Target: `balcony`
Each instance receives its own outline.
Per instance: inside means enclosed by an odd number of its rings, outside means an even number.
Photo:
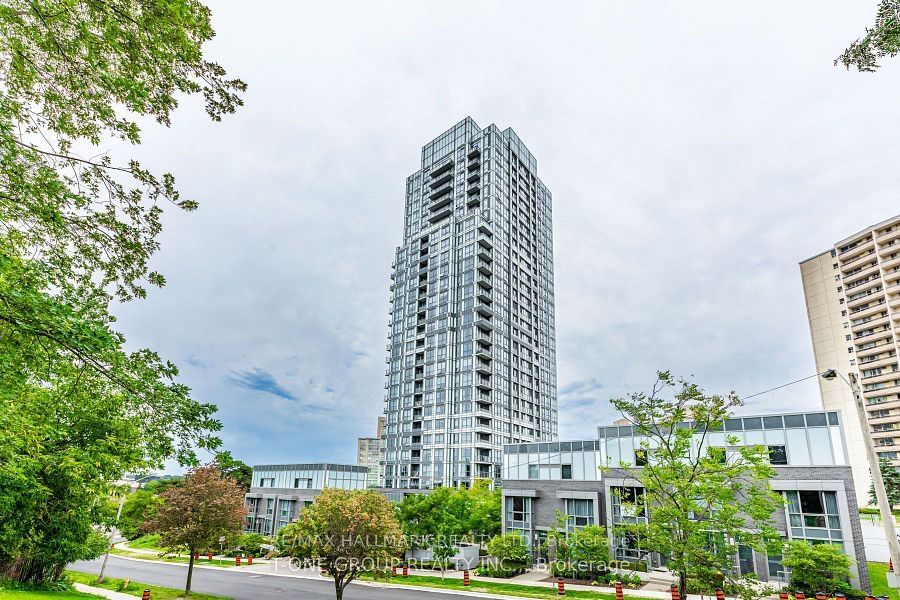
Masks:
[[[474,207],[479,205],[481,201],[480,196],[476,195],[472,195],[474,196],[469,196],[466,203],[467,207]]]
[[[447,207],[437,212],[433,213],[429,216],[427,220],[432,223],[434,223],[448,217],[452,214],[452,207],[448,206]]]
[[[490,276],[482,275],[480,272],[476,277],[476,284],[486,290],[491,290],[493,287]]]
[[[475,385],[479,389],[489,391],[492,389],[491,384],[489,379],[479,378]]]
[[[451,160],[447,160],[446,162],[440,163],[437,167],[433,166],[430,175],[433,178],[437,177],[441,175],[452,168],[455,163]]]
[[[862,253],[863,251],[871,249],[873,246],[873,240],[871,234],[867,234],[865,238],[848,245],[845,249],[838,252],[838,255],[842,257],[845,255],[852,256],[857,253]]]
[[[874,263],[863,268],[849,275],[845,275],[843,279],[846,289],[850,289],[854,286],[856,282],[874,273],[878,273],[878,264]]]
[[[467,166],[467,168],[469,171],[477,169],[480,169],[481,164],[480,159],[481,158],[475,157],[474,159],[470,160],[470,161]]]
[[[481,190],[480,184],[476,183],[472,185],[467,189],[467,194],[471,196],[472,195],[479,194]]]
[[[476,171],[471,172],[466,179],[470,183],[480,179],[481,175],[480,170],[476,170]]]
[[[490,250],[493,248],[493,243],[491,237],[493,237],[489,234],[480,233],[477,239],[477,244],[483,248]]]
[[[470,159],[477,157],[481,155],[481,151],[478,147],[473,147],[469,152],[466,157]]]
[[[487,276],[492,275],[492,267],[490,262],[480,259],[479,259],[476,266],[479,272]]]
[[[443,175],[434,179],[429,183],[429,187],[433,190],[449,182],[453,179],[453,175],[452,171],[448,171]]]
[[[493,258],[491,249],[479,246],[478,250],[477,255],[481,260],[488,262],[492,262]]]
[[[857,318],[862,317],[878,313],[884,310],[885,302],[883,298],[879,298],[868,304],[855,308],[849,312],[852,318]]]
[[[482,361],[478,361],[475,367],[475,371],[480,374],[488,376],[492,373],[491,369],[491,365]]]
[[[475,353],[476,357],[481,360],[488,361],[492,360],[492,354],[489,348],[477,347]]]
[[[493,312],[489,307],[482,304],[478,304],[475,309],[476,313],[484,317],[489,319],[494,316]]]
[[[436,189],[429,194],[429,199],[434,200],[446,194],[450,194],[453,188],[452,184],[446,184],[441,187]]]
[[[435,200],[430,204],[429,208],[432,212],[440,209],[452,203],[453,199],[452,195],[446,195]]]
[[[880,316],[871,317],[866,321],[856,324],[851,324],[851,330],[854,334],[860,331],[871,328],[883,325],[888,322],[888,315]]]
[[[850,260],[842,263],[841,268],[842,272],[845,273],[859,266],[864,263],[866,258],[871,257],[875,254],[875,250],[873,249],[868,252],[858,256],[854,257]]]
[[[894,225],[890,231],[881,234],[876,236],[876,240],[882,245],[893,240],[900,239],[900,226]]]
[[[476,327],[482,331],[489,332],[493,331],[494,327],[490,321],[486,319],[477,319],[474,324]]]
[[[493,299],[490,292],[479,287],[476,291],[476,298],[480,301],[487,304],[491,304]]]

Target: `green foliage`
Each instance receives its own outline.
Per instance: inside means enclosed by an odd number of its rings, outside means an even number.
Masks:
[[[95,557],[102,545],[92,526],[110,521],[99,499],[109,495],[108,483],[123,473],[158,466],[172,457],[185,464],[196,464],[195,448],[213,449],[218,445],[215,407],[191,400],[188,389],[177,382],[178,368],[150,350],[126,351],[124,337],[112,328],[111,302],[145,297],[147,285],[162,286],[165,278],[149,269],[149,260],[157,250],[164,203],[190,210],[197,203],[179,198],[172,175],[155,176],[135,161],[115,162],[100,149],[115,138],[134,144],[141,142],[136,119],[147,115],[166,125],[177,103],[176,94],[203,94],[208,114],[216,121],[236,108],[244,83],[226,79],[221,67],[204,59],[201,46],[213,36],[207,8],[195,0],[80,2],[69,0],[5,0],[0,7],[0,70],[3,92],[0,96],[0,514],[17,516],[0,522],[0,567],[27,582],[59,577],[68,561]]]
[[[501,493],[499,489],[490,490],[485,484],[481,483],[470,489],[438,488],[429,494],[410,494],[397,504],[397,516],[405,534],[411,538],[413,545],[421,547],[430,546],[434,538],[441,535],[478,542],[486,540],[500,532],[501,526]]]
[[[155,515],[147,525],[148,529],[159,534],[159,541],[162,546],[171,550],[186,549],[190,555],[185,594],[190,594],[194,553],[215,546],[220,537],[236,536],[240,531],[247,511],[244,506],[244,491],[231,479],[223,478],[215,464],[191,470],[180,486],[172,487],[161,495],[163,502],[157,507]]]
[[[249,490],[252,482],[252,468],[242,461],[233,458],[230,451],[223,450],[215,453],[214,461],[222,473],[223,477],[227,477],[234,480],[245,490]]]
[[[790,570],[790,589],[806,592],[811,595],[818,592],[825,592],[831,596],[838,592],[846,594],[853,592],[849,582],[853,560],[844,554],[839,546],[828,544],[812,544],[802,541],[794,541],[787,544],[784,551],[782,565]]]
[[[834,61],[835,65],[842,64],[848,69],[855,67],[861,72],[874,72],[879,66],[879,60],[885,57],[893,57],[900,53],[900,0],[881,0],[878,6],[875,24],[871,29],[867,28],[864,36],[856,40]]]
[[[147,534],[139,537],[128,542],[128,546],[132,548],[155,550],[165,550],[160,541],[160,536],[157,534]]]
[[[336,488],[327,488],[318,496],[313,504],[301,511],[296,521],[280,529],[275,543],[281,555],[313,563],[327,572],[334,580],[336,599],[341,600],[346,586],[362,573],[386,574],[408,546],[396,517],[394,508],[384,496],[373,490],[344,490]]]
[[[544,549],[550,558],[549,565],[552,576],[567,576],[583,579],[593,579],[608,569],[609,555],[608,539],[605,528],[598,526],[588,526],[574,529],[570,527],[567,518],[561,511],[556,510],[556,524],[548,530]]]
[[[143,489],[139,489],[127,496],[120,518],[118,527],[124,537],[129,540],[133,540],[147,533],[145,525],[155,514],[157,508],[162,502],[161,498],[153,492]]]
[[[771,489],[768,482],[776,473],[769,463],[767,449],[762,446],[744,446],[735,437],[721,433],[723,423],[741,402],[734,392],[725,396],[709,395],[693,382],[675,379],[667,372],[660,372],[650,394],[636,393],[625,399],[612,400],[613,404],[643,438],[641,448],[646,454],[647,464],[640,468],[612,464],[628,469],[644,489],[644,498],[622,504],[638,515],[649,507],[649,521],[616,525],[616,535],[629,535],[641,549],[668,557],[668,568],[678,575],[681,595],[685,597],[688,578],[695,581],[700,589],[711,590],[726,583],[739,595],[749,597],[764,595],[765,590],[735,573],[733,568],[739,544],[764,552],[781,540],[771,523],[771,516],[782,501]],[[712,441],[717,434],[723,438],[716,446]],[[725,445],[734,448],[726,457]]]
[[[233,547],[229,555],[235,555],[252,556],[257,557],[263,555],[263,550],[262,545],[270,543],[269,538],[257,533],[244,533],[236,538],[233,544]]]
[[[895,506],[900,504],[900,471],[893,464],[890,459],[882,457],[879,460],[879,467],[881,471],[888,500],[891,506]],[[874,484],[870,484],[869,495],[870,503],[877,506],[877,498],[875,493]],[[875,514],[880,514],[877,510]]]
[[[520,534],[512,532],[495,536],[488,543],[487,548],[492,560],[478,571],[485,575],[495,577],[511,577],[524,571],[529,562],[531,557],[524,539]]]

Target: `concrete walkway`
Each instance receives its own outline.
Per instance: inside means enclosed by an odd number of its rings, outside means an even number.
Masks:
[[[142,554],[150,556],[159,556],[163,553],[157,550],[130,547],[125,541],[114,543],[114,548],[138,554]],[[198,559],[195,560],[195,567],[205,562],[209,563],[208,554],[200,554]],[[213,556],[213,560],[235,561],[234,557],[215,554]],[[172,556],[188,559],[190,554],[184,553],[176,553],[166,552],[164,556]],[[269,560],[262,558],[253,558],[253,565],[263,565],[269,563]],[[244,557],[241,562],[242,566],[246,564],[248,558]]]
[[[134,596],[120,592],[94,587],[79,583],[75,583],[74,588],[80,592],[103,597],[112,600],[134,600],[135,596]]]

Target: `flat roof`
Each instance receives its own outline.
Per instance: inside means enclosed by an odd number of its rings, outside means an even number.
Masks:
[[[326,470],[348,472],[368,472],[368,468],[363,466],[331,463],[307,463],[305,464],[285,464],[257,465],[253,466],[253,470],[278,471],[316,470]]]

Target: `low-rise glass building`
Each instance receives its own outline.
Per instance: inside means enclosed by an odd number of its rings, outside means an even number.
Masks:
[[[311,504],[316,496],[325,488],[336,488],[352,490],[361,490],[366,489],[368,469],[360,466],[325,463],[306,464],[262,465],[253,467],[251,488],[245,497],[248,512],[246,530],[272,536],[280,529],[295,519],[300,509]]]
[[[650,569],[663,566],[666,558],[640,550],[633,540],[613,534],[617,523],[638,521],[648,518],[627,509],[640,501],[644,491],[634,475],[646,459],[645,438],[631,426],[598,427],[597,440],[505,445],[503,465],[503,531],[519,531],[537,556],[549,529],[555,525],[557,509],[565,515],[571,529],[594,524],[604,526],[610,534],[611,555],[619,560],[644,561]],[[765,445],[777,475],[770,485],[783,496],[783,507],[772,518],[783,539],[837,544],[856,561],[856,584],[867,590],[869,583],[855,491],[839,414],[834,411],[740,417],[726,420],[717,431],[707,432],[702,448],[720,447],[726,456],[735,450],[728,438],[738,438],[738,445]],[[788,578],[779,556],[768,556],[741,546],[734,569],[740,574],[755,574],[761,581],[783,581]],[[702,443],[696,437],[691,453],[696,453]]]

